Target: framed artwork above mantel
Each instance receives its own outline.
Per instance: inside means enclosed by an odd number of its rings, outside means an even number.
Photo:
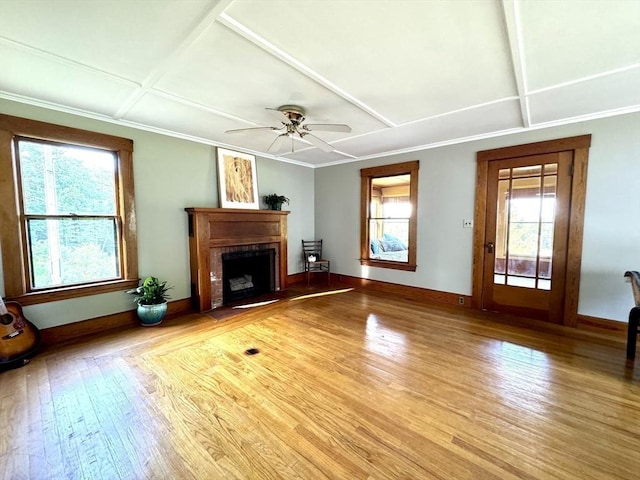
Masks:
[[[219,193],[220,207],[225,208],[252,209],[259,209],[259,201],[257,183],[257,174],[255,156],[218,147],[216,150],[217,162],[218,191]]]

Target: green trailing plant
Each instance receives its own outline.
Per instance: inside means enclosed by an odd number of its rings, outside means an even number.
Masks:
[[[170,298],[166,292],[170,289],[174,287],[167,285],[167,281],[160,281],[157,277],[149,276],[143,280],[142,284],[134,289],[128,290],[126,293],[133,295],[136,303],[140,305],[155,305],[165,303]]]
[[[264,202],[273,209],[276,209],[279,204],[280,206],[285,203],[289,204],[290,199],[285,196],[281,195],[273,194],[265,195],[263,198]]]

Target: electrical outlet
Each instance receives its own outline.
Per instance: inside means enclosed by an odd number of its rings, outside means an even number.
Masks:
[[[464,305],[464,302],[465,300],[463,296],[459,296],[458,300],[458,304],[460,305]]]
[[[463,228],[473,228],[473,220],[463,220]]]

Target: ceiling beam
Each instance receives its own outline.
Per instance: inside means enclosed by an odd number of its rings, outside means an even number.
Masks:
[[[323,76],[251,30],[247,27],[223,12],[218,21],[231,30],[240,35],[265,51],[289,65],[311,79],[365,112],[384,124],[390,127],[396,127],[395,123],[353,96]]]
[[[11,48],[36,56],[46,59],[48,61],[64,65],[68,67],[85,71],[93,75],[97,75],[116,82],[120,84],[136,88],[140,86],[140,84],[128,78],[95,67],[60,55],[13,40],[0,36],[0,45],[5,45]]]
[[[143,81],[140,87],[127,98],[120,107],[114,116],[115,119],[120,119],[125,116],[150,89],[152,89],[167,71],[174,67],[183,55],[205,32],[218,18],[221,14],[234,0],[222,0],[213,5],[205,16],[192,28],[187,29],[187,34],[175,47],[147,76]]]
[[[518,0],[502,0],[502,9],[511,56],[513,72],[520,104],[522,120],[524,128],[529,128],[531,124],[530,112],[527,95],[526,72],[525,58],[522,46],[521,28],[518,5]]]

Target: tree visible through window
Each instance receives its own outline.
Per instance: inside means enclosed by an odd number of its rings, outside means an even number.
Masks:
[[[20,138],[17,143],[29,261],[33,289],[37,289],[115,279],[120,278],[120,256],[117,229],[116,159],[113,152],[96,149],[57,144]]]
[[[133,142],[128,139],[0,114],[0,171],[5,172],[0,180],[0,240],[2,247],[2,268],[6,296],[25,305],[133,288],[138,282],[136,230],[132,156]]]

